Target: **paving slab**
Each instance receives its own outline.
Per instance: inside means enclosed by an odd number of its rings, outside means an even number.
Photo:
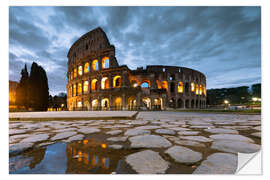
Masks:
[[[228,129],[220,128],[214,128],[210,129],[204,129],[204,131],[215,134],[239,134],[237,130]]]
[[[17,154],[22,152],[33,147],[34,144],[32,143],[18,143],[16,144],[10,145],[9,148],[9,154]]]
[[[208,136],[212,139],[217,140],[225,140],[238,141],[251,142],[251,143],[255,142],[251,139],[242,135],[226,134],[216,134],[218,135],[214,135]]]
[[[256,133],[251,133],[252,136],[261,138],[261,132],[254,132]]]
[[[128,137],[124,136],[120,136],[118,137],[113,137],[107,138],[107,141],[120,142],[125,142],[126,141]]]
[[[154,131],[156,132],[155,133],[159,134],[163,134],[174,135],[175,133],[175,131],[168,129],[158,129]]]
[[[186,146],[201,147],[205,148],[206,146],[206,145],[196,141],[181,140],[175,139],[177,140],[173,140],[175,144],[183,145]]]
[[[164,174],[168,168],[169,167],[169,163],[162,158],[159,154],[160,153],[150,150],[146,150],[144,151],[138,152],[127,156],[125,159],[125,160],[137,173],[144,174]]]
[[[237,169],[237,156],[233,154],[227,153],[215,153],[207,157],[207,159],[202,162],[200,166],[199,165],[193,173],[194,174],[234,174]]]
[[[115,144],[111,145],[109,145],[108,148],[115,149],[122,149],[123,147],[123,145]]]
[[[167,139],[161,136],[155,135],[142,135],[138,136],[130,137],[129,140],[131,143],[131,147],[134,148],[164,148],[168,147],[172,145]]]
[[[172,147],[171,147],[167,150],[164,152],[167,154],[173,159],[177,162],[182,163],[189,164],[193,164],[201,160],[202,158],[202,154],[198,152],[192,150],[188,148],[181,146],[174,146]]]
[[[202,136],[181,136],[178,138],[182,139],[194,141],[203,142],[212,142],[213,140],[209,138]]]
[[[111,135],[117,135],[122,133],[122,130],[114,130],[106,132],[106,134]]]
[[[52,137],[51,140],[53,141],[67,138],[76,134],[78,134],[76,132],[72,131],[68,132],[65,132],[59,133]]]
[[[146,134],[150,134],[151,132],[151,131],[143,129],[138,129],[134,128],[136,129],[129,129],[123,134],[126,136],[133,136]]]
[[[85,136],[81,134],[77,134],[77,135],[69,137],[66,141],[65,139],[65,142],[70,142],[78,140],[82,140]]]
[[[82,129],[78,129],[78,133],[79,132],[86,134],[90,134],[100,132],[100,129],[96,128],[80,128]]]
[[[49,135],[47,134],[36,134],[34,135],[33,135],[22,140],[21,143],[33,143],[47,140],[49,137]]]
[[[197,135],[201,132],[195,131],[178,131],[178,134],[181,135]]]
[[[213,141],[211,148],[214,149],[225,152],[238,153],[238,152],[243,153],[254,153],[260,150],[261,146],[256,144],[246,142],[242,141],[233,141],[223,140]]]

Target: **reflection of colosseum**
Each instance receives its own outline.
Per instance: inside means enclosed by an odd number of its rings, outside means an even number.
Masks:
[[[164,110],[170,108],[204,108],[206,104],[206,78],[202,73],[188,68],[173,66],[161,66],[163,65],[147,66],[146,69],[141,67],[131,71],[126,65],[119,65],[115,56],[115,47],[111,45],[104,31],[100,28],[96,28],[82,36],[73,44],[68,53],[68,69],[67,76],[68,80],[67,89],[68,110],[76,110],[80,109],[89,110],[119,110],[142,109],[159,109]]]

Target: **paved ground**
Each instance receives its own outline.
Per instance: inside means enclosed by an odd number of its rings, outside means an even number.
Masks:
[[[45,146],[59,142],[63,142],[70,143],[74,141],[82,140],[90,135],[95,136],[105,135],[108,148],[121,150],[125,149],[136,149],[136,151],[126,155],[123,159],[132,169],[135,173],[168,173],[173,165],[185,165],[193,170],[188,173],[201,174],[231,174],[235,172],[237,168],[237,152],[246,153],[251,153],[256,152],[260,149],[261,139],[261,120],[260,115],[207,114],[203,113],[167,112],[140,112],[134,120],[129,119],[121,120],[90,120],[48,121],[35,122],[33,121],[11,121],[9,127],[9,139],[10,155],[19,154],[27,150]],[[177,168],[172,172],[177,173]],[[121,112],[122,115],[129,112]]]
[[[60,111],[56,112],[52,111],[50,112],[23,112],[9,113],[9,119],[14,120],[24,120],[31,119],[35,120],[36,119],[45,120],[49,120],[53,118],[56,119],[76,119],[94,119],[98,117],[99,119],[101,118],[105,119],[122,118],[131,118],[138,112],[136,111]]]

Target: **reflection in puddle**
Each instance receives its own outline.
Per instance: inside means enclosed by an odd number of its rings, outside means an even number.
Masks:
[[[9,161],[9,170],[11,174],[62,174],[66,173],[71,174],[87,174],[91,173],[100,174],[106,174],[114,172],[119,173],[134,173],[131,169],[127,167],[125,163],[122,159],[128,154],[134,152],[130,150],[118,150],[108,149],[106,144],[102,142],[95,139],[86,139],[82,141],[73,142],[68,144],[64,143],[58,143],[42,148],[35,149],[16,156],[10,157]]]

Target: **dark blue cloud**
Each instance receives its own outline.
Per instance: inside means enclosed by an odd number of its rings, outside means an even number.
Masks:
[[[9,75],[11,80],[19,80],[21,70],[25,62],[30,67],[31,61],[36,61],[46,69],[51,93],[55,94],[61,91],[65,91],[67,63],[67,51],[75,40],[85,33],[99,26],[105,31],[110,41],[116,48],[116,54],[119,64],[127,64],[132,70],[138,66],[155,65],[175,65],[193,68],[204,73],[207,78],[207,88],[231,87],[241,85],[250,85],[261,81],[261,7],[10,7],[10,24],[9,28],[10,34],[10,57],[9,61],[10,67]]]

